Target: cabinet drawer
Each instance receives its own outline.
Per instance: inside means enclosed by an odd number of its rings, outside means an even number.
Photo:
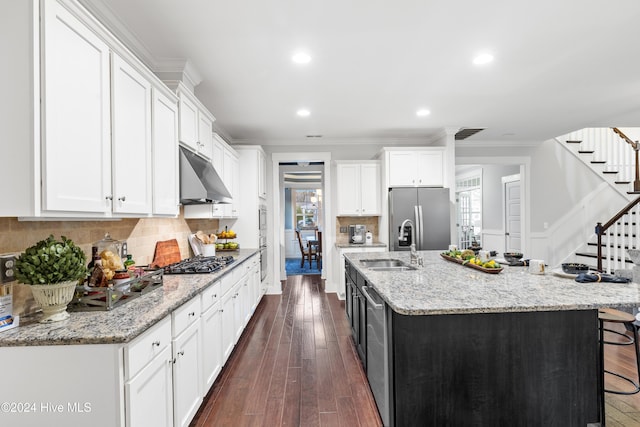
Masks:
[[[200,318],[201,310],[201,305],[200,298],[196,297],[183,305],[172,313],[172,336],[175,338],[188,327]]]
[[[205,312],[209,308],[219,301],[221,294],[221,283],[222,282],[218,281],[213,284],[204,290],[201,295],[201,303],[202,305],[201,312]]]
[[[125,347],[124,353],[125,361],[125,375],[126,379],[130,379],[134,376],[168,346],[171,341],[171,319],[169,315],[167,317],[135,339]]]

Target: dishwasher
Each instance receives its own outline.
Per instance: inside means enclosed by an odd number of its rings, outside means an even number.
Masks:
[[[367,332],[366,337],[366,354],[367,366],[366,364],[367,377],[384,426],[390,426],[390,398],[389,353],[388,349],[389,345],[389,340],[387,335],[386,304],[373,288],[364,285],[361,290],[367,300],[366,317]]]

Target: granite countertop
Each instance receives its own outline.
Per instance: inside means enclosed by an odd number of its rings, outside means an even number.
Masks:
[[[379,242],[372,242],[374,243],[368,245],[366,244],[343,243],[337,243],[334,245],[338,248],[360,248],[381,247],[387,247],[387,244]]]
[[[162,287],[109,311],[71,312],[68,320],[47,324],[38,323],[41,314],[20,318],[20,326],[0,333],[0,347],[15,346],[88,344],[105,344],[124,343],[130,341],[161,320],[209,286],[258,252],[258,249],[240,249],[223,255],[232,255],[236,261],[215,273],[207,274],[192,274],[164,275]]]
[[[640,283],[580,283],[571,278],[560,277],[548,271],[545,275],[530,274],[525,267],[505,267],[500,274],[489,274],[445,260],[440,255],[440,251],[419,251],[424,260],[424,265],[416,270],[392,272],[371,270],[358,263],[362,259],[400,259],[409,264],[410,256],[409,252],[378,252],[345,254],[345,256],[396,313],[408,315],[425,315],[541,311],[579,310],[609,307],[640,306]]]

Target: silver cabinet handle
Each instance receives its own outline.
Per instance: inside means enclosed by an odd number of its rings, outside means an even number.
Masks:
[[[118,198],[119,201],[124,202],[125,202],[126,198],[126,196],[121,196],[123,197]]]
[[[159,347],[161,343],[160,342],[158,339],[156,342],[155,340],[152,344],[152,346],[156,346]]]
[[[195,312],[192,312],[188,313],[188,316],[190,317],[195,316]]]
[[[105,197],[105,199],[111,201],[113,200],[113,196],[111,195],[109,195]]]

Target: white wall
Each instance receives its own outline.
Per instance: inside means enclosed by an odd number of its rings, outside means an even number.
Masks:
[[[524,256],[544,259],[552,266],[557,265],[588,240],[593,233],[596,222],[606,220],[627,204],[626,200],[614,190],[604,183],[604,179],[595,173],[555,140],[526,145],[498,143],[479,143],[459,142],[456,147],[456,159],[471,164],[477,158],[488,159],[487,164],[501,163],[501,159],[510,158],[524,158],[531,164],[525,176],[530,181],[525,189],[528,193],[529,205],[527,209],[526,233],[528,241],[524,245],[527,250]]]

